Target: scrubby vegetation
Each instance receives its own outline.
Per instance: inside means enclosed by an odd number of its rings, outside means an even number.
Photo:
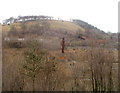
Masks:
[[[39,91],[94,91],[95,93],[98,91],[114,91],[118,89],[117,74],[118,67],[117,66],[117,61],[115,57],[117,56],[117,51],[113,50],[109,50],[102,48],[87,48],[89,49],[81,48],[77,49],[73,50],[73,49],[66,49],[64,55],[61,54],[61,51],[44,51],[40,49],[38,49],[36,45],[34,48],[21,48],[16,50],[15,48],[11,48],[3,49],[3,63],[3,90],[10,91]],[[7,69],[9,69],[9,73],[8,71]]]
[[[120,89],[118,79],[118,58],[117,41],[116,34],[104,33],[98,29],[85,23],[82,25],[79,23],[83,22],[78,20],[72,22],[60,21],[49,19],[44,18],[40,21],[40,17],[35,16],[33,17],[23,17],[16,22],[14,18],[14,22],[9,20],[4,22],[12,22],[8,26],[7,23],[3,26],[3,87],[3,91],[92,91],[95,93],[99,92],[116,91]],[[25,18],[29,19],[26,21],[19,22],[19,20],[25,20]],[[32,18],[35,20],[30,19]]]

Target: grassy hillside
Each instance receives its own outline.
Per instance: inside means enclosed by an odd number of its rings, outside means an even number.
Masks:
[[[46,37],[46,41],[49,41],[50,43],[50,37],[52,41],[56,42],[55,44],[56,46],[57,40],[58,40],[63,37],[65,37],[70,46],[70,43],[74,45],[72,46],[77,46],[84,45],[82,46],[87,46],[90,44],[88,44],[90,40],[97,40],[98,44],[100,40],[104,41],[98,45],[104,45],[104,42],[108,42],[109,40],[109,44],[106,46],[112,46],[112,45],[116,47],[117,46],[116,38],[112,37],[112,40],[110,36],[106,33],[89,24],[84,22],[85,21],[79,21],[79,20],[71,22],[70,21],[56,20],[37,20],[31,21],[25,21],[12,23],[3,25],[3,37],[23,37],[28,38],[29,36],[31,37],[45,39]],[[111,41],[115,41],[114,44],[111,44]],[[83,39],[85,38],[87,40],[81,41],[81,39]]]
[[[53,21],[49,21],[51,29],[58,29],[70,31],[74,31],[74,32],[78,30],[83,31],[85,31],[85,29],[81,27],[78,25],[77,25],[74,23],[66,21],[61,21],[55,20]]]
[[[49,23],[50,29],[51,30],[56,30],[69,31],[75,32],[79,30],[81,31],[85,31],[85,29],[74,23],[65,21],[53,20],[51,21],[47,21],[48,25]],[[2,27],[4,33],[5,32],[9,32],[11,27],[14,26],[16,26],[14,27],[18,30],[22,30],[21,29],[20,25],[24,23],[11,23],[12,24],[7,24]],[[27,27],[28,28],[32,26],[32,25],[39,24],[41,27],[42,25],[41,21],[29,21],[31,22],[27,22],[25,23]]]

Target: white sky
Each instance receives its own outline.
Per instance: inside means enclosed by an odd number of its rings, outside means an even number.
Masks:
[[[5,19],[9,18],[10,17],[16,17],[20,15],[22,16],[27,15],[43,15],[52,16],[56,18],[62,18],[60,19],[70,20],[70,18],[84,20],[82,21],[88,22],[88,23],[93,25],[106,32],[110,31],[113,32],[118,32],[118,1],[120,0],[0,0],[0,22],[1,22]]]

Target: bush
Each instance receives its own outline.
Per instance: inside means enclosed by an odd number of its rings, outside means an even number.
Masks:
[[[4,41],[3,44],[3,48],[22,48],[26,47],[25,42],[15,41]]]

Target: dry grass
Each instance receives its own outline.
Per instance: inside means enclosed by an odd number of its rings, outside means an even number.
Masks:
[[[78,30],[83,31],[84,31],[86,30],[81,27],[73,23],[65,21],[49,21],[51,29],[62,29],[60,30],[70,31],[74,32]]]
[[[72,33],[76,33],[76,31],[80,30],[81,31],[85,31],[85,29],[73,23],[65,21],[60,21],[56,20],[58,21],[51,20],[53,21],[48,21],[48,22],[50,25],[50,29],[53,30],[61,30],[68,31]],[[5,33],[9,32],[11,27],[13,26],[18,30],[16,31],[21,31],[21,29],[20,24],[22,23],[11,23],[10,25],[6,25],[2,26],[2,29],[4,33]],[[40,23],[40,24],[42,27],[41,22],[36,21],[33,21],[25,23],[27,27],[28,28],[33,25]]]
[[[74,49],[70,49],[66,50],[64,55],[61,54],[60,51],[50,51],[49,54],[50,55],[56,58],[55,59],[53,62],[52,60],[45,64],[44,65],[44,66],[46,69],[41,70],[36,77],[35,82],[35,90],[38,91],[50,90],[61,91],[73,91],[77,90],[82,91],[88,91],[92,90],[91,78],[91,74],[90,69],[89,62],[87,58],[88,54],[90,50],[88,49],[80,49],[72,50]],[[27,90],[32,91],[32,83],[31,78],[20,75],[19,70],[19,68],[24,61],[24,54],[23,54],[26,49],[13,49],[7,48],[9,49],[3,49],[3,90],[9,91],[12,90],[20,90],[20,86],[22,86],[22,82],[24,78],[25,80],[25,84],[23,89],[24,91]],[[117,69],[118,69],[116,64],[113,64],[113,74],[114,86],[114,90],[117,90],[117,72],[116,74]],[[55,71],[52,71],[50,68],[54,67],[55,64]],[[64,60],[60,58],[64,56]],[[54,79],[56,81],[53,83]],[[48,77],[46,80],[45,77]],[[77,83],[75,83],[75,79],[76,81]],[[50,56],[47,57],[51,58]],[[76,84],[78,83],[78,85]],[[51,71],[53,72],[50,72]],[[48,73],[50,74],[47,74]]]

